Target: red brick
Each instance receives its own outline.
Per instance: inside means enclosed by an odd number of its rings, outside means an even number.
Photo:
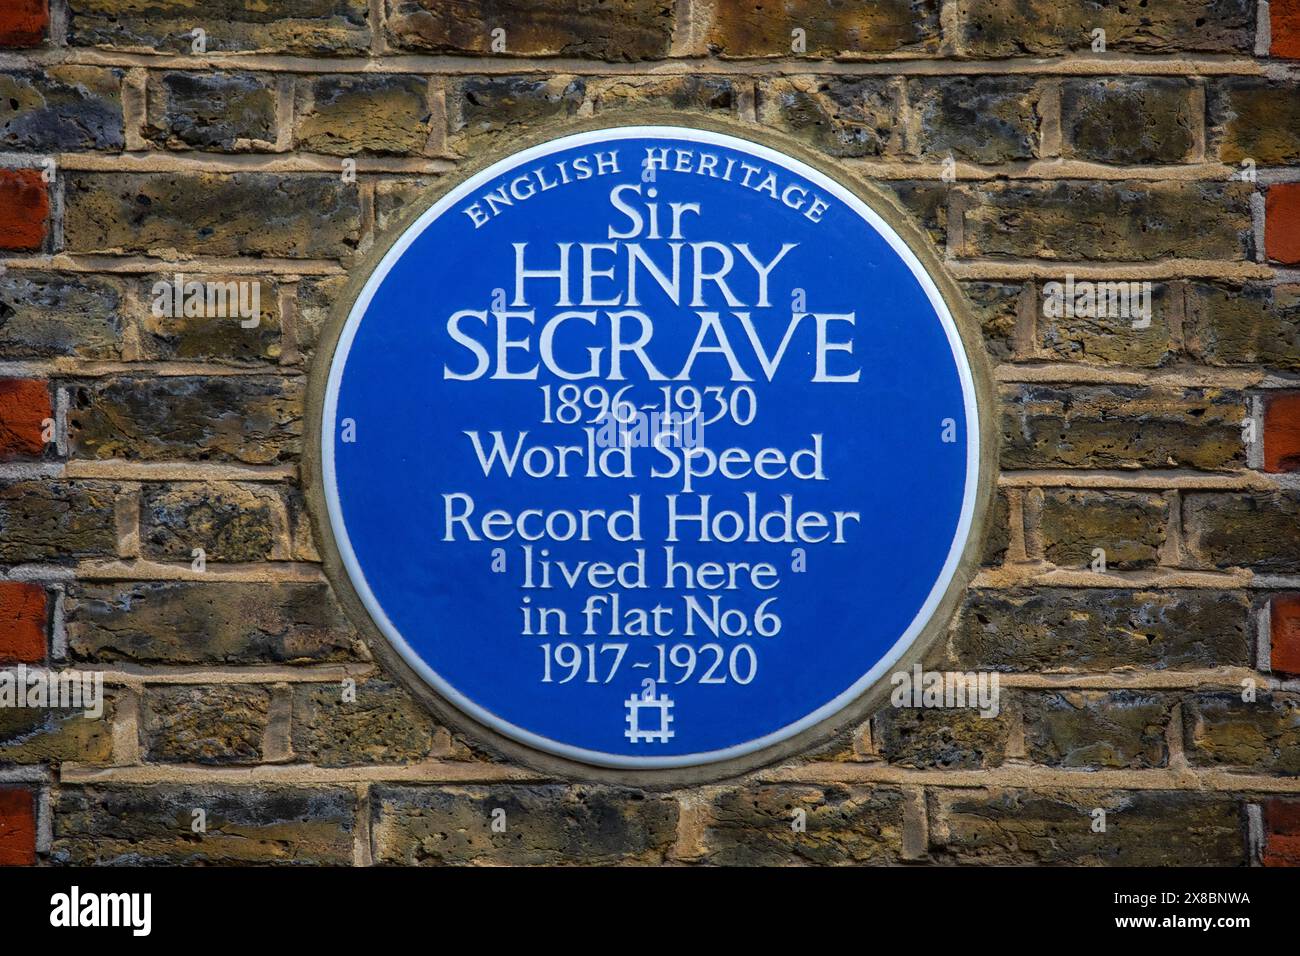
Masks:
[[[26,582],[0,582],[0,661],[34,663],[44,661],[46,654],[47,599],[45,590],[39,585]]]
[[[34,865],[35,861],[35,813],[33,796],[29,790],[12,789],[0,789],[0,866]]]
[[[1270,666],[1273,671],[1290,674],[1300,674],[1300,594],[1278,595],[1271,600],[1270,611],[1271,641]]]
[[[1262,862],[1266,866],[1300,866],[1300,801],[1275,798],[1266,804],[1264,810],[1264,821],[1266,832],[1266,843]]]
[[[1288,183],[1273,186],[1268,190],[1266,200],[1265,245],[1268,260],[1285,263],[1300,263],[1300,183]]]
[[[1271,38],[1270,55],[1277,57],[1300,58],[1300,0],[1271,0],[1269,5]]]
[[[53,417],[48,384],[42,380],[0,379],[0,462],[21,458],[36,458],[41,456],[46,444],[42,436],[46,421]]]
[[[0,169],[0,250],[17,251],[36,251],[42,249],[47,233],[50,202],[47,188],[40,171],[27,169]]]
[[[1264,418],[1264,470],[1272,473],[1300,471],[1300,393],[1279,395],[1267,401]]]
[[[44,41],[49,21],[48,0],[5,0],[0,6],[0,47],[14,48],[40,46]]]

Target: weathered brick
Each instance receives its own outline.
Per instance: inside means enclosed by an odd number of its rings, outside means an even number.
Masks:
[[[1264,457],[1263,470],[1274,473],[1289,472],[1300,470],[1300,393],[1271,394],[1265,399],[1264,412]]]
[[[64,232],[68,249],[77,252],[172,252],[232,256],[339,257],[354,251],[360,236],[360,200],[357,185],[343,183],[338,175],[272,174],[268,173],[136,174],[71,173],[66,176]]]
[[[301,445],[303,402],[301,381],[242,376],[184,377],[155,378],[106,378],[71,387],[68,436],[73,457],[99,459],[119,458],[138,461],[179,459],[269,464],[297,459]]]
[[[47,421],[54,421],[49,391],[49,383],[43,380],[23,379],[0,379],[0,461],[40,458],[48,448],[44,437]]]
[[[145,759],[153,762],[219,765],[260,763],[262,758],[262,740],[270,718],[270,692],[265,686],[170,686],[150,688],[141,700],[141,738]]]
[[[1249,283],[1241,287],[1195,282],[1187,285],[1185,298],[1184,339],[1189,353],[1198,361],[1217,366],[1262,366],[1287,371],[1300,371],[1300,285],[1286,284]]]
[[[772,78],[759,83],[757,107],[760,122],[790,135],[827,154],[843,157],[873,157],[896,153],[901,149],[902,129],[896,88],[888,78],[836,76],[804,76]]]
[[[266,149],[274,146],[277,138],[277,96],[275,75],[240,72],[196,73],[170,71],[151,74],[148,87],[145,136],[159,145],[176,149],[186,148],[232,150]]]
[[[182,292],[185,308],[181,314],[174,314],[175,275],[165,275],[145,280],[140,287],[141,300],[148,305],[139,321],[139,349],[141,358],[148,360],[196,360],[228,365],[245,366],[277,362],[282,354],[282,319],[279,301],[279,284],[275,280],[242,276],[218,276],[183,273],[184,288],[192,289],[193,294]],[[209,292],[212,296],[212,308],[207,306]],[[201,314],[182,314],[191,310]]]
[[[1269,5],[1271,41],[1269,51],[1271,56],[1296,59],[1300,57],[1300,4],[1293,0],[1272,0]]]
[[[327,327],[348,289],[348,276],[307,277],[298,284],[296,297],[297,319],[297,344],[301,362],[310,366],[322,331]],[[411,201],[411,195],[399,189],[397,196],[388,196],[389,190],[397,188],[381,182],[376,187],[376,219],[401,215],[400,209]]]
[[[998,492],[994,497],[993,505],[985,530],[985,537],[982,564],[986,566],[996,566],[1002,564],[1005,559],[1012,537],[1010,505],[1005,492]]]
[[[26,48],[40,46],[45,40],[49,25],[49,7],[48,0],[7,0],[5,6],[0,12],[0,48]]]
[[[71,482],[48,480],[0,481],[0,562],[65,561],[88,557],[111,557],[116,554],[117,538],[113,507],[120,491],[117,485],[104,482]]]
[[[297,758],[318,766],[349,766],[382,763],[411,763],[427,758],[434,746],[437,728],[426,710],[402,689],[387,680],[374,679],[357,684],[355,701],[344,701],[338,684],[322,685],[301,684],[294,689],[292,746]]]
[[[1271,600],[1269,610],[1270,630],[1270,668],[1273,672],[1300,675],[1300,594],[1275,595]]]
[[[922,228],[934,244],[934,251],[942,253],[946,245],[948,230],[948,200],[951,190],[947,184],[931,182],[892,181],[879,183],[881,187],[894,196],[898,203]]]
[[[1259,167],[1294,164],[1300,161],[1300,84],[1253,77],[1234,77],[1216,81],[1208,90],[1207,150],[1216,151],[1222,161],[1233,164],[1249,158]]]
[[[722,865],[765,866],[806,863],[841,865],[895,863],[901,856],[905,797],[897,789],[794,786],[771,785],[729,790],[717,796],[709,810],[703,840],[709,862]],[[796,833],[792,826],[796,809],[805,811],[806,831]]]
[[[0,789],[0,866],[29,866],[35,864],[36,826],[35,800],[32,792],[24,788],[6,787]]]
[[[1194,766],[1235,768],[1248,771],[1294,776],[1300,773],[1300,698],[1288,694],[1261,692],[1253,702],[1242,701],[1240,691],[1194,695],[1184,702],[1185,750],[1189,763]]]
[[[973,184],[961,187],[964,237],[960,255],[970,257],[1032,257],[1056,260],[1136,261],[1180,257],[1242,261],[1252,252],[1251,184],[1231,182],[1098,182],[1065,181],[1053,183]]]
[[[408,220],[412,213],[423,212],[422,199],[437,181],[437,177],[422,177],[414,179],[381,180],[375,184],[375,227],[377,232],[385,232]],[[329,312],[337,303],[337,298],[346,288],[346,283],[339,284],[334,277],[307,280],[300,284],[298,300],[299,324],[312,326],[306,335],[299,334],[299,345],[314,346],[321,325],[329,319]]]
[[[1199,565],[1218,568],[1247,567],[1258,571],[1292,573],[1300,570],[1300,492],[1283,490],[1278,492],[1230,493],[1187,493],[1183,499],[1183,529],[1186,548]]]
[[[973,590],[966,599],[951,638],[954,667],[1023,671],[1100,671],[1118,668],[1205,668],[1249,665],[1252,636],[1249,601],[1240,593],[1181,589],[1153,591],[1042,588],[1009,590]]]
[[[732,113],[738,100],[736,82],[728,76],[697,75],[679,76],[619,77],[592,82],[590,89],[594,109],[598,112],[619,110],[635,107],[676,111],[683,110]]]
[[[202,548],[208,561],[229,562],[252,562],[284,557],[287,528],[286,508],[278,488],[255,484],[213,483],[200,484],[143,485],[140,504],[140,546],[144,556],[157,560],[190,561],[193,548]]]
[[[1107,52],[1167,53],[1184,51],[1251,54],[1255,43],[1255,0],[1159,0],[1133,5],[1101,4],[1062,4],[1052,0],[959,0],[956,11],[961,39],[968,54],[977,57],[1008,57],[1090,51],[1093,29],[1104,29]]]
[[[248,786],[229,787],[160,785],[137,787],[81,787],[64,785],[58,793],[53,820],[52,861],[59,864],[88,865],[286,864],[347,865],[352,862],[356,795],[351,789]],[[196,808],[206,812],[206,833],[195,834],[192,828]]]
[[[980,326],[985,346],[990,358],[996,363],[1012,360],[1015,347],[1016,328],[1024,286],[1016,283],[977,281],[965,281],[961,285],[972,314]]]
[[[352,155],[363,152],[380,153],[421,153],[430,136],[432,116],[427,96],[428,80],[423,76],[366,74],[358,76],[336,75],[298,79],[295,89],[295,110],[298,118],[295,139],[297,148],[334,155]]]
[[[932,793],[930,834],[940,861],[1002,865],[1051,864],[1129,866],[1208,865],[1242,865],[1246,859],[1241,810],[1233,797],[1215,794],[1152,791],[1124,792],[1095,791],[951,790]],[[1105,832],[1094,832],[1094,810],[1105,810]]]
[[[928,159],[944,158],[950,154],[956,159],[979,163],[998,163],[1035,158],[1039,142],[1038,89],[1031,80],[1013,76],[989,76],[967,77],[942,76],[914,79],[907,85],[919,155]]]
[[[381,864],[448,864],[563,865],[661,862],[676,838],[678,807],[672,797],[615,787],[546,785],[541,786],[455,787],[376,786],[371,790],[372,826],[375,862]],[[492,832],[493,810],[504,810],[506,832]]]
[[[290,552],[293,560],[309,562],[321,562],[321,556],[317,545],[315,531],[305,495],[300,488],[290,488],[286,495],[288,511]]]
[[[586,81],[581,78],[561,75],[541,78],[508,76],[467,77],[454,84],[448,95],[448,108],[451,132],[459,150],[468,153],[503,142],[519,131],[553,120],[575,116],[585,97]]]
[[[461,0],[453,5],[440,0],[388,0],[387,32],[390,45],[400,49],[465,54],[491,54],[494,29],[505,30],[505,53],[518,56],[555,56],[631,61],[663,58],[668,55],[673,25],[673,0]]]
[[[39,251],[44,245],[47,237],[50,202],[48,190],[41,171],[30,169],[0,169],[0,251]]]
[[[1029,528],[1041,537],[1045,559],[1058,566],[1076,568],[1088,567],[1095,561],[1094,549],[1104,549],[1106,566],[1110,570],[1129,570],[1158,564],[1170,507],[1167,499],[1157,494],[1079,489],[1053,488],[1045,491],[1039,503],[1028,510],[1026,521]]]
[[[45,660],[47,649],[46,638],[49,619],[46,590],[39,584],[24,582],[0,582],[0,662],[39,662]]]
[[[869,4],[807,0],[792,0],[773,6],[757,0],[718,0],[713,6],[713,19],[706,36],[710,52],[726,57],[789,56],[793,53],[820,58],[899,52],[937,52],[940,38],[939,7],[937,0],[888,0]],[[793,30],[803,30],[804,50],[793,49]]]
[[[1142,367],[1157,367],[1172,363],[1177,350],[1169,318],[1177,289],[1169,283],[1075,282],[1073,287],[1057,280],[1060,289],[1044,284],[1037,306],[1042,314],[1037,323],[1040,348],[1055,360],[1107,365],[1114,364]],[[1072,289],[1074,309],[1067,309],[1066,287]],[[1149,315],[1142,314],[1149,307]]]
[[[1261,861],[1262,865],[1271,867],[1288,866],[1300,866],[1300,801],[1278,797],[1269,800],[1263,807],[1263,820],[1267,837]]]
[[[122,288],[115,282],[98,276],[66,275],[11,270],[0,275],[0,352],[12,359],[51,358],[61,356],[107,360],[120,358],[122,333],[126,322]]]
[[[126,582],[103,584],[77,583],[68,587],[65,608],[69,658],[80,663],[189,664],[267,664],[339,662],[358,659],[359,639],[328,585],[301,583]]]
[[[120,90],[123,74],[122,70],[63,65],[39,70],[14,70],[0,74],[0,148],[16,151],[49,152],[124,148],[124,129]]]
[[[891,763],[919,769],[979,769],[1000,766],[1005,761],[1009,730],[1008,718],[1004,710],[994,717],[985,717],[975,708],[930,708],[884,707],[874,716],[872,726],[873,738],[881,756]]]
[[[1243,394],[1222,389],[1151,386],[1070,386],[1022,384],[1001,387],[1002,462],[1006,468],[1082,467],[1091,468],[1180,467],[1207,469],[1236,467],[1246,463],[1240,424],[1247,412]]]
[[[1300,183],[1282,183],[1268,187],[1265,200],[1265,245],[1267,258],[1273,261],[1288,264],[1300,263]]]
[[[190,0],[68,0],[68,44],[75,46],[94,46],[150,52],[191,53],[193,48],[192,31],[197,27],[205,30],[207,52],[269,52],[308,55],[368,54],[371,39],[367,0],[273,0],[251,4],[245,0],[204,0],[200,8]]]
[[[1194,131],[1200,122],[1194,106],[1192,81],[1181,78],[1145,77],[1141,78],[1090,78],[1068,79],[1062,83],[1061,105],[1062,157],[1113,164],[1142,164],[1179,163],[1189,160],[1195,145]]]
[[[106,691],[102,717],[86,717],[84,709],[36,708],[0,708],[0,765],[9,764],[25,765],[67,761],[89,764],[110,764],[113,756],[112,721],[114,705]]]
[[[1176,700],[1167,695],[1126,691],[1062,691],[1050,693],[1025,693],[1020,698],[1025,730],[1025,753],[1036,763],[1075,769],[1154,768],[1168,766],[1166,735]]]

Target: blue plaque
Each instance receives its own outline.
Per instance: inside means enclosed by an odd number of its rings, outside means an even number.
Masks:
[[[681,767],[738,757],[781,742],[833,715],[886,675],[934,614],[955,574],[970,531],[980,468],[974,383],[957,327],[930,274],[882,216],[833,178],[782,152],[716,131],[642,125],[578,133],[518,152],[450,190],[405,231],[367,280],[344,326],[330,367],[322,426],[322,470],[330,526],[350,581],[378,627],[414,670],[446,699],[488,727],[532,747],[590,764],[627,768]]]

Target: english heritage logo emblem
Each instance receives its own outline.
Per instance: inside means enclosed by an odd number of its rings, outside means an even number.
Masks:
[[[891,226],[851,190],[792,156],[727,134],[645,125],[579,133],[519,152],[447,192],[400,237],[368,279],[340,334],[326,388],[321,455],[329,522],[349,577],[379,629],[425,681],[473,717],[513,739],[576,760],[612,767],[689,766],[744,755],[786,739],[841,710],[886,674],[933,616],[954,575],[971,527],[980,464],[973,378],[956,325],[932,277]]]

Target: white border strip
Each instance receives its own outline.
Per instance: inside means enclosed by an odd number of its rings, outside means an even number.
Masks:
[[[881,678],[913,643],[934,614],[956,572],[973,522],[979,464],[979,423],[973,378],[957,327],[933,279],[892,227],[852,192],[805,163],[764,146],[724,134],[684,127],[660,126],[626,126],[574,134],[524,150],[487,167],[445,195],[410,226],[385,255],[364,286],[339,337],[327,382],[321,436],[324,489],[331,528],[343,563],[358,594],[377,626],[411,667],[443,697],[479,721],[513,739],[540,750],[598,766],[632,769],[690,767],[744,756],[790,738],[842,710]],[[635,757],[593,751],[555,741],[509,723],[458,692],[414,652],[380,606],[358,563],[343,520],[335,475],[334,441],[338,394],[352,342],[374,295],[398,260],[431,223],[476,188],[506,171],[536,159],[577,146],[629,138],[682,140],[724,147],[749,154],[800,175],[846,204],[880,234],[913,272],[942,323],[958,369],[963,392],[968,435],[965,491],[959,523],[941,574],[910,626],[876,665],[839,696],[799,720],[758,739],[719,750],[684,755]]]

